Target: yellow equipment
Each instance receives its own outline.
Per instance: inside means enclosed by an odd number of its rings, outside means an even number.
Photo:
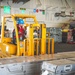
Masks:
[[[50,38],[46,38],[46,25],[44,24],[39,24],[38,21],[37,21],[35,16],[34,15],[30,15],[18,14],[14,14],[12,15],[8,15],[3,17],[2,20],[2,28],[1,35],[0,48],[2,52],[6,54],[7,53],[11,55],[15,55],[20,56],[24,55],[25,56],[30,56],[42,54],[46,54],[46,40],[48,40],[48,54],[50,54]],[[5,23],[7,18],[11,18],[13,22],[15,30],[16,36],[16,45],[12,43],[12,38],[8,37],[5,37],[5,33],[4,29]],[[20,41],[18,37],[19,37],[18,34],[18,30],[16,20],[15,19],[18,18],[22,18],[25,22],[25,26],[27,30],[27,38],[26,38],[22,41]],[[41,36],[38,38],[34,38],[33,34],[34,32],[34,28],[36,28],[36,27],[40,29],[41,29]],[[27,18],[31,18],[35,21],[34,22],[33,24],[27,24],[26,21]],[[54,53],[54,39],[52,39],[52,53]]]

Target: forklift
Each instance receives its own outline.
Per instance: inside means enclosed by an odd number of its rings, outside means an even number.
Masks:
[[[35,15],[31,15],[19,14],[14,14],[10,15],[7,15],[2,17],[2,27],[1,32],[0,45],[0,49],[1,53],[0,54],[2,53],[3,55],[0,55],[2,58],[3,56],[4,54],[6,57],[10,56],[14,56],[12,55],[17,56],[32,56],[42,54],[42,55],[46,54],[46,40],[48,40],[48,54],[50,54],[50,38],[46,38],[46,25],[44,24],[39,24],[37,20]],[[26,36],[23,40],[19,40],[19,35],[17,34],[19,34],[17,26],[17,19],[19,19],[19,18],[23,19],[24,23],[24,27],[26,32]],[[12,26],[12,24],[15,30],[16,44],[13,43],[12,40],[13,42],[13,37],[5,36],[6,35],[5,32],[4,27],[8,24],[6,22],[10,20],[11,19],[13,23],[10,25],[10,30],[8,31],[10,35],[10,31]],[[54,39],[52,39],[52,48],[51,49],[53,54],[54,52]],[[35,39],[34,34],[34,33],[35,29],[37,32],[39,31],[38,35]],[[34,22],[32,23],[27,23],[28,19],[29,21],[30,19]]]

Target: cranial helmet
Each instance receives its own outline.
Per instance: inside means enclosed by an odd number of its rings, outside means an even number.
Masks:
[[[17,24],[24,24],[24,23],[23,19],[18,19],[17,22]]]

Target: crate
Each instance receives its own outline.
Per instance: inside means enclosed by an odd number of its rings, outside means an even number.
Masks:
[[[61,60],[57,60],[47,61],[43,62],[42,67],[42,75],[75,75],[75,62],[67,59],[59,59]]]

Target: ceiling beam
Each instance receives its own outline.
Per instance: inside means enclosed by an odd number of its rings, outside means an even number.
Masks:
[[[25,3],[31,0],[13,0],[13,3],[17,3],[21,2]]]
[[[13,0],[13,4],[14,3],[18,0]]]
[[[1,1],[3,0],[0,0]]]

